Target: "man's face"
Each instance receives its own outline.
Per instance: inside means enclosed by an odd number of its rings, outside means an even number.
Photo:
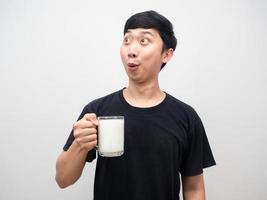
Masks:
[[[130,29],[125,33],[123,42],[120,51],[121,58],[129,79],[135,82],[141,83],[145,82],[149,82],[157,79],[162,63],[165,62],[164,57],[166,52],[162,52],[163,46],[163,42],[158,32],[154,29],[148,29],[139,28],[135,29]]]

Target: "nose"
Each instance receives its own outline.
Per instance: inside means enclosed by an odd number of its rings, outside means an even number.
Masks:
[[[138,55],[138,43],[137,45],[134,41],[131,45],[129,45],[128,53],[128,57],[131,58],[136,58]]]

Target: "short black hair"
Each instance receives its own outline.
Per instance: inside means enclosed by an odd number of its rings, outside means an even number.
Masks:
[[[134,14],[126,21],[124,28],[124,35],[128,30],[129,29],[134,29],[138,28],[151,29],[149,28],[155,29],[158,31],[160,36],[163,41],[163,51],[168,49],[171,48],[175,50],[177,44],[177,40],[174,33],[172,24],[167,18],[153,10],[149,10],[151,11],[146,11]],[[161,70],[166,64],[166,63],[162,63]]]

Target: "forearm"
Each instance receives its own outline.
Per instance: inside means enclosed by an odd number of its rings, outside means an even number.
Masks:
[[[58,184],[61,188],[64,188],[74,183],[78,180],[82,173],[85,163],[85,161],[88,151],[84,149],[81,149],[78,144],[74,141],[73,143],[68,150],[69,151],[63,151],[58,158],[56,164],[56,180]]]
[[[183,199],[186,200],[205,200],[205,191],[203,190],[193,190],[189,191],[184,191],[183,194]]]
[[[191,176],[182,177],[183,192],[183,196],[184,200],[205,200],[205,192],[204,179],[203,174],[199,174],[201,175]]]

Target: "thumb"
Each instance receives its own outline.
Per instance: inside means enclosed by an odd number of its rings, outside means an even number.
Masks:
[[[90,121],[95,125],[96,125],[97,127],[98,123],[97,117],[95,113],[88,113],[84,115],[84,118],[89,121]]]

